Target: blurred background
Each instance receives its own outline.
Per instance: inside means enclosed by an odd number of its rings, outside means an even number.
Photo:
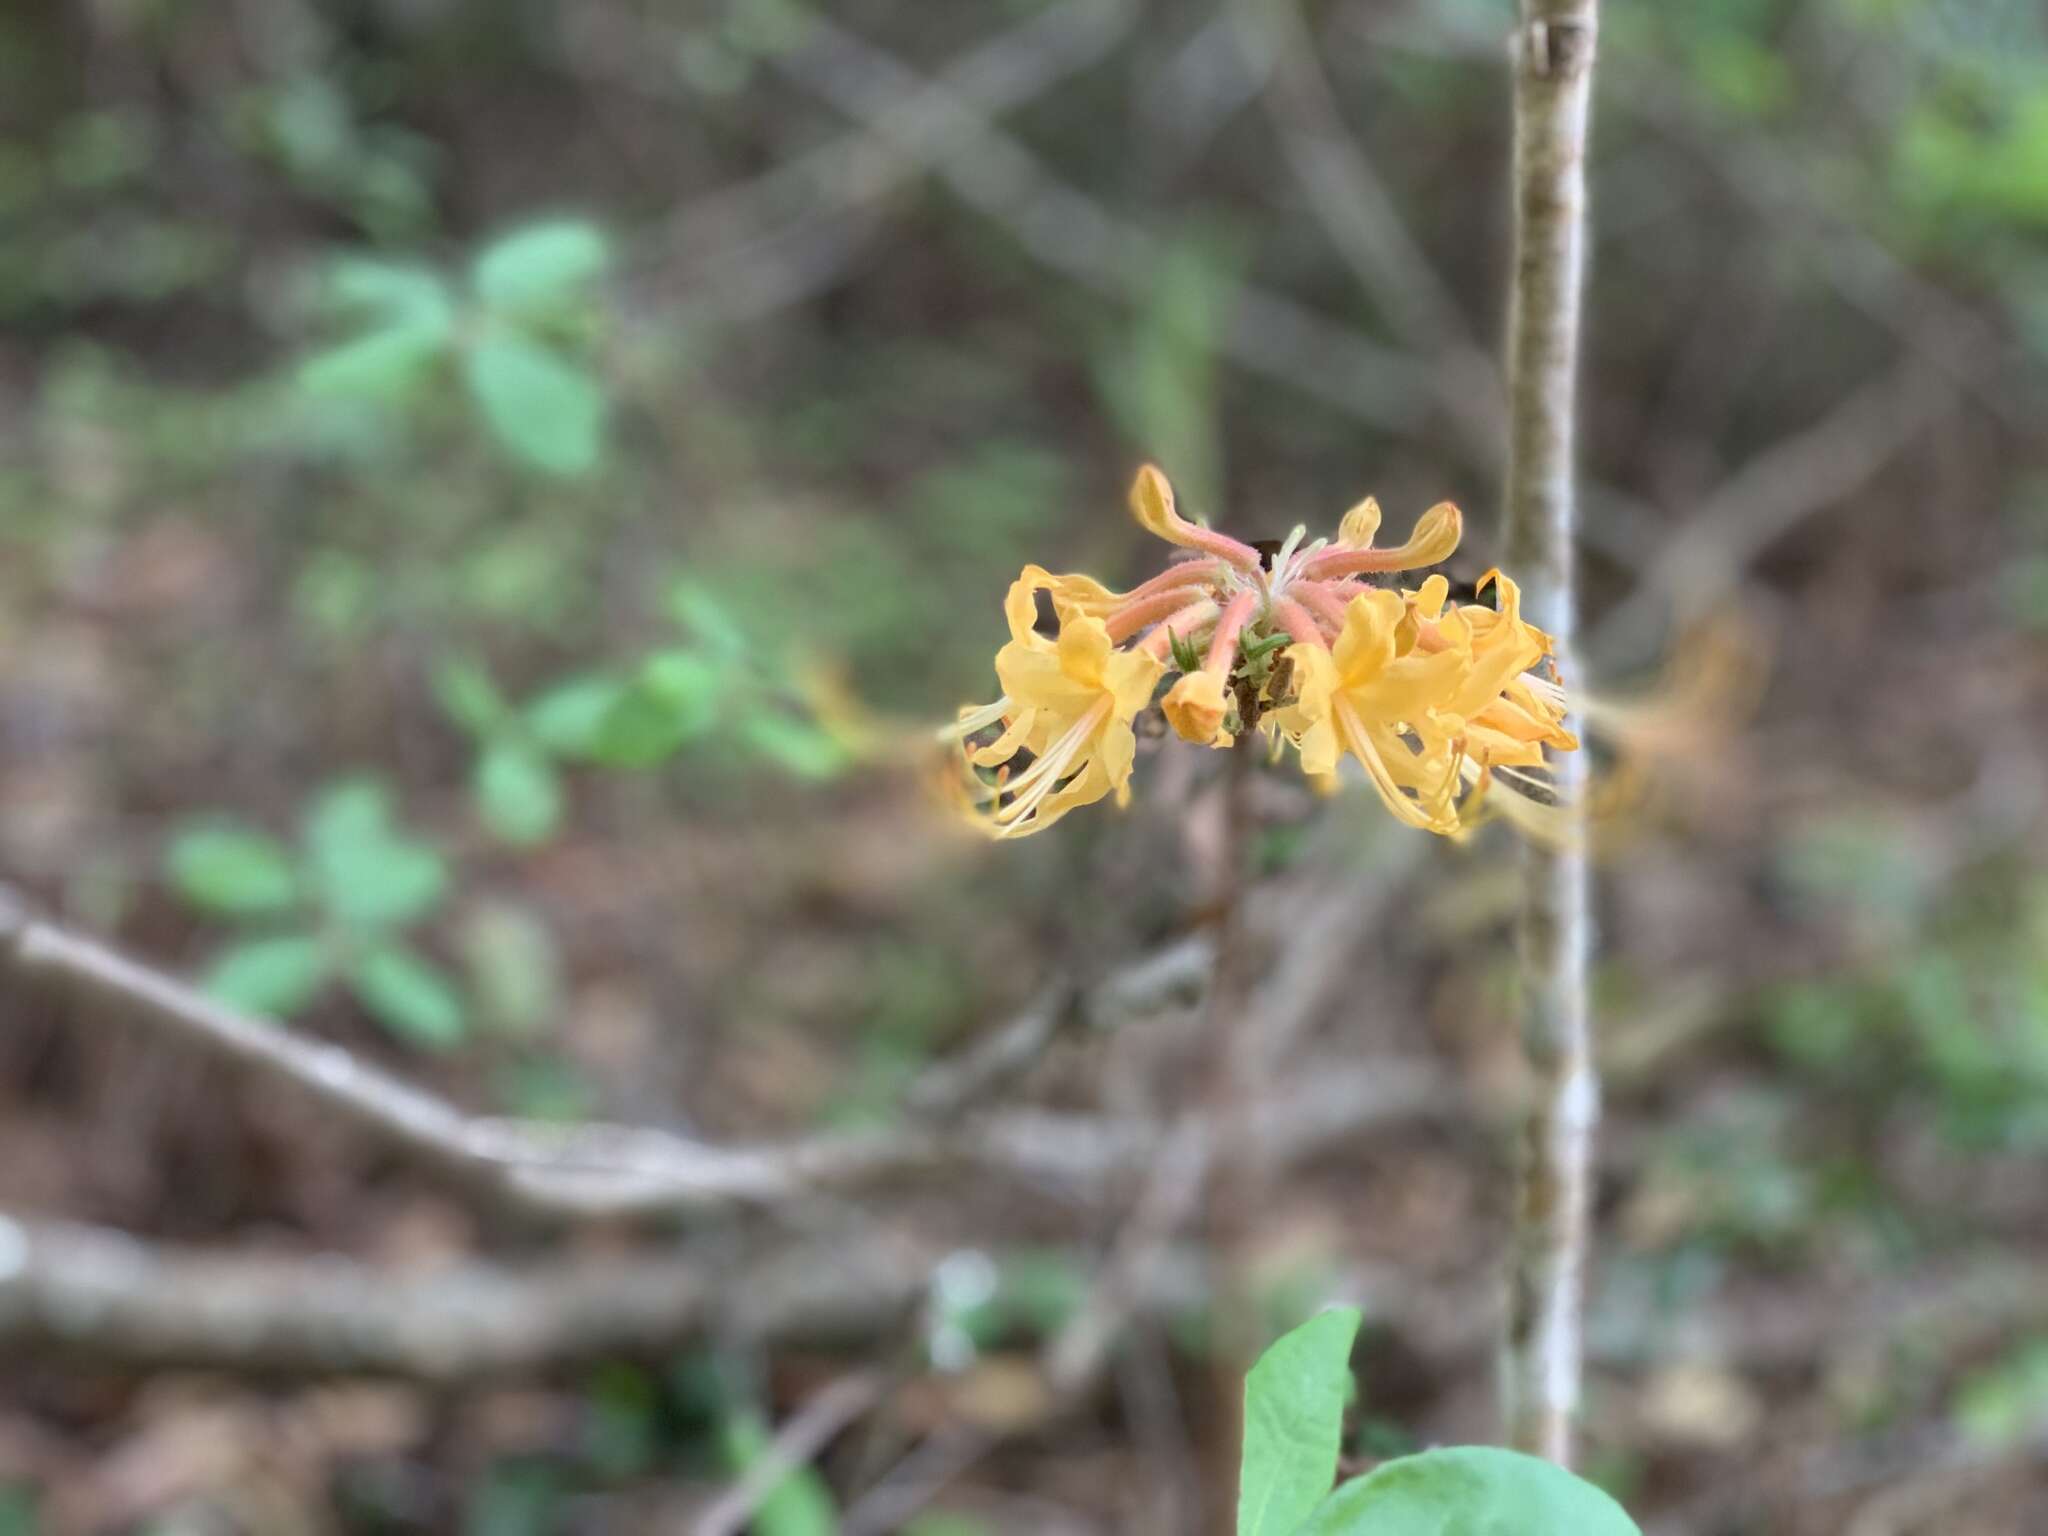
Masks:
[[[1005,0],[972,6],[790,0],[45,0],[0,16],[0,870],[37,911],[491,1116],[644,1125],[721,1145],[944,1135],[888,1176],[630,1221],[543,1223],[497,1211],[273,1080],[229,1073],[172,1033],[46,987],[0,986],[0,1533],[741,1530],[719,1495],[807,1410],[823,1449],[750,1517],[762,1534],[1195,1531],[1214,1516],[1241,1351],[1334,1297],[1365,1305],[1351,1460],[1496,1434],[1491,1367],[1519,1091],[1506,834],[1452,848],[1392,826],[1366,791],[1322,803],[1278,776],[1254,782],[1252,1136],[1222,1147],[1206,1207],[1160,1233],[1115,1296],[1096,1283],[1216,1042],[1199,1004],[1221,831],[1220,755],[1148,743],[1135,802],[999,848],[959,836],[888,742],[992,695],[1002,590],[1027,559],[1128,585],[1158,561],[1121,506],[1138,463],[1162,463],[1192,510],[1247,538],[1322,531],[1370,492],[1396,534],[1439,498],[1466,508],[1468,579],[1497,546],[1509,154],[1508,7],[1493,0]],[[2048,24],[2020,0],[1745,0],[1709,7],[1608,7],[1598,76],[1584,403],[1585,660],[1597,686],[1626,693],[1682,659],[1693,620],[1734,615],[1769,667],[1753,711],[1688,740],[1602,863],[1597,984],[1609,1098],[1589,1328],[1586,1465],[1653,1533],[2002,1536],[2048,1529],[2048,831],[2042,746],[2048,711]],[[1110,1324],[1098,1370],[1054,1393],[1034,1362],[1091,1316]]]

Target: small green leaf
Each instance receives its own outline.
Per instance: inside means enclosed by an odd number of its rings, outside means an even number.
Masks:
[[[744,719],[740,733],[751,748],[795,776],[817,780],[828,779],[845,770],[850,759],[847,751],[836,739],[814,725],[775,713],[754,713]]]
[[[392,838],[343,847],[322,861],[319,873],[328,908],[340,919],[355,926],[372,928],[406,925],[430,913],[441,901],[448,885],[445,864],[439,854],[421,845]]]
[[[677,649],[658,652],[648,657],[641,667],[639,685],[659,701],[690,720],[694,729],[710,723],[726,671],[716,661],[695,651]]]
[[[776,1482],[756,1510],[751,1527],[754,1536],[835,1536],[839,1528],[836,1505],[823,1478],[809,1466],[799,1466]],[[735,1472],[744,1473],[767,1452],[770,1442],[766,1429],[754,1413],[741,1413],[727,1418],[722,1435],[726,1455]]]
[[[689,650],[670,650],[648,657],[632,685],[623,690],[606,714],[593,744],[593,756],[614,767],[639,768],[654,766],[709,729],[716,719],[717,701],[724,685],[725,671],[709,658]]]
[[[523,714],[527,728],[545,749],[563,758],[586,758],[592,756],[606,716],[625,690],[618,680],[600,675],[567,680],[545,691],[526,706]]]
[[[349,979],[355,994],[372,1016],[403,1041],[429,1049],[444,1050],[460,1043],[466,1029],[463,1005],[452,984],[438,969],[401,944],[385,943],[366,952],[354,963]]]
[[[425,330],[438,328],[445,336],[452,328],[454,305],[446,282],[438,273],[424,266],[345,257],[333,261],[325,271],[322,298],[329,309],[340,314],[374,319],[387,325],[405,325]]]
[[[392,403],[402,399],[420,384],[446,344],[448,334],[435,328],[405,324],[381,328],[362,336],[315,353],[299,366],[297,384],[309,394]]]
[[[1523,1536],[1642,1536],[1637,1526],[1607,1493],[1545,1460],[1492,1447],[1461,1447],[1435,1450],[1385,1463],[1369,1475],[1343,1484],[1294,1532],[1294,1536],[1487,1536],[1497,1532]]]
[[[1246,1377],[1237,1536],[1290,1536],[1329,1494],[1337,1469],[1343,1414],[1351,1380],[1349,1358],[1362,1316],[1355,1307],[1326,1310],[1290,1331],[1268,1348]]]
[[[1193,673],[1202,669],[1202,658],[1188,638],[1178,634],[1169,628],[1168,633],[1169,644],[1176,669],[1184,673]]]
[[[538,467],[566,477],[586,473],[597,463],[605,403],[598,386],[587,373],[566,363],[548,347],[502,331],[486,335],[469,352],[464,362],[468,381],[495,435],[511,453]]]
[[[2015,1346],[2008,1355],[1966,1377],[1957,1390],[1953,1406],[1954,1420],[1967,1440],[1986,1450],[2001,1450],[2016,1443],[2048,1424],[2048,1334]]]
[[[610,256],[604,235],[591,223],[578,220],[558,220],[533,225],[505,236],[484,249],[474,268],[475,287],[486,304],[502,311],[529,311],[557,304],[602,272]]]
[[[447,657],[435,667],[432,682],[436,697],[453,720],[475,736],[485,737],[498,731],[508,719],[509,709],[489,673],[482,665],[467,657]]]
[[[739,661],[748,648],[748,641],[742,627],[729,608],[705,583],[693,577],[685,576],[677,579],[670,587],[668,605],[671,616],[689,631],[693,638],[725,662]]]
[[[327,960],[321,945],[313,937],[285,936],[244,942],[227,949],[216,960],[204,980],[204,990],[221,1001],[251,1014],[285,1018],[306,1006],[327,977]]]
[[[269,914],[289,909],[297,899],[297,878],[288,855],[276,841],[255,831],[226,823],[192,828],[177,835],[166,855],[168,874],[181,894],[194,904],[212,912],[234,916]]]
[[[561,810],[560,784],[551,766],[532,747],[515,740],[501,740],[488,745],[478,759],[473,787],[484,821],[499,836],[512,844],[527,845],[542,841],[550,835],[558,823]]]
[[[325,906],[335,917],[358,929],[402,925],[419,919],[439,904],[447,887],[445,862],[430,848],[395,835],[390,826],[389,799],[383,787],[371,780],[352,780],[333,787],[318,797],[307,818],[307,838],[315,877]]]
[[[327,858],[331,851],[388,835],[390,808],[388,793],[380,783],[366,777],[341,781],[322,791],[309,808],[305,821],[305,837],[316,859]]]

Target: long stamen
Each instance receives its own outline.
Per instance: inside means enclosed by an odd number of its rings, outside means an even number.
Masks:
[[[1338,547],[1320,553],[1304,564],[1304,574],[1312,579],[1412,569],[1439,563],[1455,552],[1461,536],[1461,514],[1452,503],[1440,503],[1422,516],[1407,542],[1393,549],[1354,549]]]
[[[1291,596],[1277,599],[1272,606],[1273,620],[1297,642],[1327,648],[1328,641],[1307,609]]]
[[[1177,511],[1170,483],[1154,465],[1141,468],[1130,494],[1131,509],[1139,523],[1156,536],[1183,547],[1195,548],[1223,560],[1249,574],[1261,571],[1261,559],[1256,549],[1235,539],[1186,520]]]
[[[1185,590],[1169,589],[1158,592],[1118,610],[1105,621],[1111,643],[1120,643],[1153,622],[1178,615],[1187,606]]]
[[[1240,634],[1251,618],[1258,602],[1258,593],[1246,588],[1237,593],[1224,608],[1216,624],[1209,648],[1204,660],[1203,670],[1227,678],[1234,665]]]
[[[991,819],[1000,829],[998,836],[1019,836],[1030,830],[1030,823],[1041,804],[1070,775],[1069,770],[1092,738],[1111,705],[1107,699],[1090,708],[1027,772],[1005,788],[1016,797],[993,813]]]
[[[1347,604],[1346,600],[1324,583],[1304,581],[1295,583],[1290,589],[1290,593],[1299,600],[1300,604],[1321,622],[1340,632],[1345,624]]]
[[[1007,784],[1006,789],[1013,794],[1023,792],[1050,776],[1053,780],[1064,776],[1062,769],[1092,735],[1111,706],[1111,701],[1106,698],[1099,701],[1087,711],[1018,777]]]
[[[939,729],[937,736],[940,741],[948,743],[958,741],[1004,718],[1011,708],[1011,702],[1006,695],[985,707],[964,709],[953,724]]]
[[[1400,819],[1419,829],[1430,829],[1433,820],[1419,803],[1407,796],[1395,782],[1360,720],[1350,705],[1339,696],[1335,701],[1336,723],[1347,747],[1366,769],[1385,806]]]
[[[1211,559],[1189,559],[1178,561],[1122,595],[1122,602],[1128,603],[1149,597],[1159,592],[1174,590],[1191,585],[1204,584],[1223,579],[1226,568],[1222,561]]]

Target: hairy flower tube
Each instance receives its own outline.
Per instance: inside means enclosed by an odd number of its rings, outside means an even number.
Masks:
[[[1116,593],[1089,577],[1027,566],[1004,601],[1010,636],[994,663],[1004,694],[989,705],[966,709],[942,735],[957,754],[959,792],[974,824],[997,838],[1024,836],[1108,795],[1126,802],[1136,754],[1135,722],[1168,672],[1178,673],[1159,703],[1173,732],[1197,744],[1228,747],[1249,730],[1266,734],[1276,755],[1294,747],[1302,770],[1323,785],[1334,784],[1343,758],[1355,760],[1391,815],[1418,829],[1453,835],[1474,823],[1496,785],[1533,809],[1546,805],[1545,752],[1578,748],[1563,723],[1567,699],[1551,665],[1552,639],[1521,619],[1518,588],[1505,576],[1489,571],[1474,596],[1493,586],[1495,602],[1451,603],[1446,578],[1432,574],[1415,589],[1378,585],[1374,579],[1436,565],[1455,552],[1461,533],[1460,513],[1448,502],[1432,507],[1398,547],[1375,546],[1381,513],[1370,499],[1346,514],[1334,539],[1307,540],[1302,526],[1270,553],[1183,518],[1164,474],[1146,465],[1131,490],[1131,509],[1143,528],[1187,552],[1131,591]],[[1049,598],[1057,632],[1040,634],[1039,594]]]

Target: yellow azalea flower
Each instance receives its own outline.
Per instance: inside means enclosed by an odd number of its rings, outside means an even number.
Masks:
[[[1241,589],[1217,616],[1201,669],[1183,675],[1170,690],[1162,706],[1169,723],[1182,738],[1203,746],[1229,739],[1223,728],[1229,700],[1229,683],[1236,661],[1240,636],[1258,608],[1258,593],[1252,588]]]
[[[1500,777],[1541,794],[1546,750],[1573,751],[1563,689],[1543,669],[1551,638],[1521,619],[1518,589],[1500,577],[1496,603],[1451,604],[1441,575],[1406,593],[1367,585],[1372,577],[1438,565],[1458,548],[1462,517],[1448,501],[1428,509],[1398,546],[1375,547],[1382,513],[1369,497],[1345,514],[1334,539],[1309,539],[1301,526],[1276,545],[1254,546],[1182,516],[1165,475],[1148,464],[1132,484],[1129,507],[1142,527],[1181,550],[1169,565],[1128,591],[1115,592],[1091,577],[1026,566],[1004,601],[1010,636],[995,660],[1004,695],[989,706],[965,711],[949,733],[965,764],[975,820],[994,836],[1015,837],[1042,829],[1075,807],[1127,792],[1137,741],[1132,723],[1169,667],[1181,673],[1160,704],[1172,731],[1196,745],[1225,746],[1252,730],[1268,733],[1276,758],[1290,741],[1318,787],[1335,786],[1338,763],[1348,755],[1363,766],[1389,811],[1407,824],[1443,834],[1461,831],[1463,806]],[[1039,594],[1048,594],[1058,622],[1056,639],[1037,633]],[[1000,724],[998,739],[977,748],[972,739]]]
[[[1184,739],[1199,744],[1211,744],[1222,734],[1228,703],[1224,679],[1218,673],[1202,670],[1181,676],[1162,701],[1163,712],[1176,733]]]
[[[1057,640],[1036,634],[1036,595],[1046,573],[1030,567],[1011,588],[1005,607],[1012,638],[997,654],[996,668],[1005,696],[985,709],[964,713],[954,732],[963,738],[1000,720],[1006,725],[998,740],[984,747],[967,749],[967,760],[974,768],[999,770],[995,784],[979,786],[980,824],[994,837],[1016,837],[1044,829],[1070,810],[1113,794],[1124,804],[1136,749],[1132,718],[1148,704],[1164,664],[1148,651],[1115,649],[1102,618],[1065,608]],[[1029,765],[1013,775],[1006,766],[1025,750],[1032,754]]]
[[[1468,662],[1456,651],[1398,653],[1397,636],[1407,608],[1402,596],[1390,590],[1373,590],[1353,598],[1334,646],[1295,644],[1286,652],[1299,680],[1297,701],[1280,715],[1280,725],[1298,744],[1303,771],[1314,777],[1334,773],[1341,756],[1350,755],[1362,764],[1388,810],[1409,825],[1437,832],[1456,830],[1454,799],[1459,784],[1458,751],[1448,734],[1423,730],[1464,675]]]

